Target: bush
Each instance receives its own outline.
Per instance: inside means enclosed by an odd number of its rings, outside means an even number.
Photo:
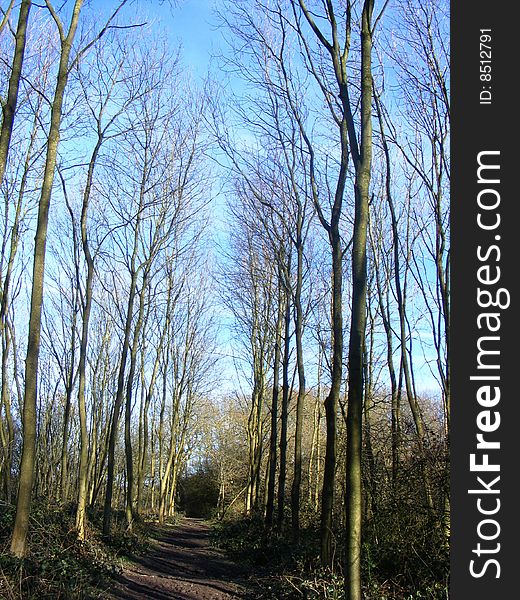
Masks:
[[[333,570],[323,569],[319,561],[319,527],[309,519],[309,525],[301,530],[299,545],[292,544],[289,533],[284,535],[266,529],[261,518],[257,517],[216,524],[213,531],[213,543],[237,561],[245,562],[254,570],[256,582],[259,588],[253,597],[264,600],[288,600],[304,598],[308,600],[344,600],[343,553],[343,532],[335,531],[337,541],[336,560]],[[449,565],[449,551],[442,543],[442,534],[426,515],[402,506],[400,510],[391,510],[380,514],[365,529],[362,564],[363,593],[365,600],[445,600],[447,596],[447,576]]]
[[[108,587],[111,578],[121,570],[121,562],[118,556],[143,549],[143,533],[126,534],[123,528],[118,529],[107,543],[101,539],[100,533],[93,523],[85,542],[78,542],[74,528],[74,506],[60,508],[34,504],[31,513],[28,543],[28,555],[22,559],[13,558],[9,552],[9,547],[15,513],[15,507],[3,504],[0,511],[0,597],[9,600],[53,600],[57,599],[72,600],[94,599],[104,597],[102,589]]]
[[[197,471],[184,477],[179,481],[180,495],[180,508],[188,517],[203,518],[212,518],[216,511],[219,497],[218,476],[210,466],[201,466]]]
[[[343,578],[338,574],[319,567],[319,538],[317,528],[311,525],[301,529],[299,544],[292,543],[290,535],[266,529],[262,520],[259,516],[230,522],[222,522],[214,526],[212,542],[237,561],[248,564],[254,571],[257,589],[252,597],[263,600],[289,600],[298,598],[335,600],[343,599]]]

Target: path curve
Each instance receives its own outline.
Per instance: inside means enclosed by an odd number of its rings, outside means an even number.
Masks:
[[[246,574],[245,569],[228,559],[221,553],[211,547],[209,542],[210,528],[203,520],[185,518],[179,525],[161,527],[157,539],[153,544],[151,551],[144,557],[135,558],[131,564],[125,567],[109,597],[112,600],[231,600],[248,598],[245,583]]]

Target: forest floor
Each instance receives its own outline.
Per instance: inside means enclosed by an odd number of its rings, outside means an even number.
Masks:
[[[248,594],[247,578],[248,570],[227,558],[220,552],[210,547],[210,526],[202,520],[184,518],[179,525],[164,525],[156,528],[151,549],[146,556],[133,558],[124,568],[108,598],[112,600],[226,600],[251,598]]]

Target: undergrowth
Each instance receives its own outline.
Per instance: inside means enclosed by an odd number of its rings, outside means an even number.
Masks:
[[[248,566],[254,574],[255,591],[252,597],[259,600],[291,600],[295,599],[318,600],[344,600],[343,553],[343,539],[340,531],[335,532],[336,555],[333,569],[322,569],[319,560],[319,529],[316,523],[311,523],[301,530],[299,543],[292,543],[290,531],[282,535],[275,531],[266,529],[260,517],[216,523],[213,530],[213,544],[227,553],[232,559]],[[386,549],[376,538],[364,540],[362,571],[364,600],[446,600],[448,596],[446,579],[449,561],[448,551],[436,549],[433,557],[428,556],[429,547],[421,547],[410,539],[399,548],[392,546],[393,540],[385,539]],[[428,543],[435,543],[435,536],[430,536]]]
[[[101,525],[101,513],[91,513],[85,542],[78,541],[74,529],[74,506],[52,507],[36,503],[31,512],[27,555],[22,559],[15,558],[9,552],[9,547],[16,507],[4,504],[0,505],[0,598],[7,600],[77,600],[106,598],[105,592],[114,576],[121,571],[123,557],[146,552],[148,524],[140,521],[136,522],[132,533],[127,532],[122,515],[114,514],[113,533],[108,540],[103,540],[100,533]]]

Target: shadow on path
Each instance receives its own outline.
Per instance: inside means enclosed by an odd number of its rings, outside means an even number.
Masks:
[[[117,583],[108,598],[112,600],[227,600],[248,598],[245,582],[247,574],[245,569],[234,563],[217,551],[211,548],[209,542],[210,527],[203,521],[196,519],[184,519],[179,526],[164,526],[159,529],[157,538],[149,555],[137,558],[129,565],[117,579]]]

